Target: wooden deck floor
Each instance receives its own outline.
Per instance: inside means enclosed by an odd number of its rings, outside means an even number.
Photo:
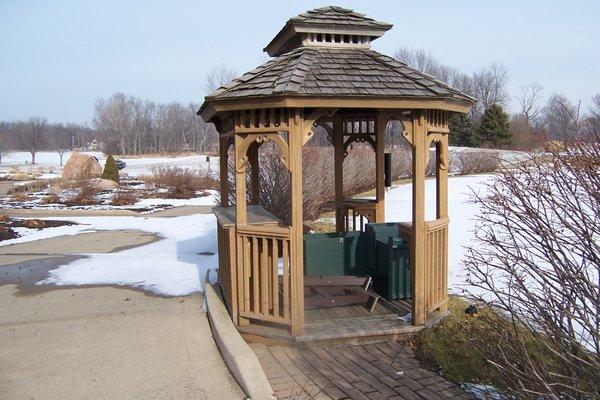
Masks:
[[[415,327],[409,322],[404,321],[400,317],[410,312],[410,303],[403,301],[396,301],[392,306],[382,301],[371,312],[363,305],[352,305],[305,310],[305,333],[292,339],[287,330],[264,324],[253,324],[239,328],[247,341],[255,341],[262,337],[270,339],[270,343],[287,341],[290,345],[315,346],[338,344],[353,344],[392,340],[408,339],[423,327]]]
[[[252,343],[251,346],[257,356],[278,399],[282,400],[371,399],[418,400],[473,399],[472,395],[466,393],[459,387],[436,374],[421,367],[415,357],[412,351],[399,342],[391,342],[363,345],[351,345],[310,348],[267,347],[261,344]]]
[[[359,305],[310,309],[305,310],[305,322],[309,324],[328,320],[361,317],[386,315],[393,314],[398,314],[400,310],[405,314],[411,312],[410,303],[406,301],[400,300],[392,303],[399,309],[396,310],[386,307],[384,303],[378,303],[371,313],[366,307]]]

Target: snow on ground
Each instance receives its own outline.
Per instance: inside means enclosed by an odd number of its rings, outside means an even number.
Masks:
[[[49,276],[37,284],[73,285],[112,284],[142,288],[162,295],[179,296],[201,291],[207,269],[214,269],[218,266],[216,235],[216,222],[213,214],[205,214],[170,218],[106,217],[91,217],[67,218],[90,229],[103,230],[135,229],[159,235],[162,239],[150,244],[114,253],[96,254],[84,254],[89,258],[80,259],[50,271]],[[211,255],[202,255],[206,252],[215,253]]]
[[[147,175],[151,173],[153,166],[157,165],[170,167],[177,166],[194,170],[209,169],[217,175],[219,170],[219,157],[209,157],[208,162],[205,155],[188,155],[186,156],[162,157],[151,157],[127,158],[117,157],[126,162],[126,166],[121,172],[133,176]],[[28,172],[32,173],[37,172],[42,173],[42,178],[48,179],[60,177],[62,173],[62,166],[60,166],[60,158],[57,152],[51,152],[44,151],[36,153],[36,165],[31,165],[31,154],[28,152],[11,152],[4,156],[0,165],[0,175],[7,173],[12,169],[18,169],[24,172]],[[106,160],[106,155],[101,152],[86,152],[82,153],[90,154],[96,157],[103,167]],[[63,156],[63,163],[66,163],[72,154],[72,152],[65,152]]]
[[[61,235],[72,235],[87,231],[104,230],[134,229],[156,234],[164,239],[153,243],[115,253],[103,254],[86,254],[88,258],[78,260],[50,271],[49,277],[38,283],[64,285],[110,284],[138,287],[158,294],[175,296],[188,294],[200,290],[207,269],[214,269],[218,266],[216,235],[216,222],[213,214],[206,214],[169,218],[109,217],[94,217],[60,218],[81,224],[40,230],[27,230],[22,237],[2,242],[0,245],[29,241]],[[465,273],[460,263],[466,246],[473,240],[475,226],[474,219],[479,207],[469,202],[471,191],[482,191],[485,183],[494,178],[492,174],[449,178],[450,241],[449,246],[449,285],[452,292],[459,294],[465,283]],[[412,203],[411,184],[393,187],[386,196],[386,220],[391,221],[410,221],[412,217]],[[426,216],[428,220],[435,218],[435,180],[427,180],[426,185]],[[202,255],[203,252],[216,253],[213,255]]]
[[[492,149],[474,148],[454,146],[449,146],[450,157],[452,157],[453,153],[468,152],[481,152],[490,154],[499,159],[501,165],[508,167],[513,164],[517,164],[524,161],[528,160],[530,157],[530,153],[523,151],[512,150]]]
[[[148,198],[139,200],[135,203],[134,207],[151,207],[167,205],[175,207],[182,206],[197,206],[201,205],[212,206],[216,205],[216,201],[218,192],[214,190],[206,190],[209,194],[208,196],[194,197],[195,198],[185,199],[159,198]]]
[[[461,265],[461,261],[465,252],[464,246],[469,246],[474,238],[475,223],[474,219],[480,208],[469,201],[473,191],[482,193],[485,183],[493,180],[493,175],[474,175],[470,176],[452,177],[448,179],[448,206],[450,222],[449,229],[449,288],[451,292],[459,294],[465,286],[465,271]],[[393,222],[412,221],[412,184],[406,184],[392,188],[386,195],[385,203],[386,211],[386,221]],[[425,202],[426,220],[434,220],[436,215],[436,180],[427,180],[425,186]]]
[[[192,170],[202,170],[209,169],[214,172],[215,175],[218,174],[219,168],[219,157],[209,157],[207,163],[207,156],[203,155],[193,155],[189,156],[165,157],[120,158],[126,162],[126,167],[121,171],[126,173],[130,176],[137,176],[150,174],[152,170],[153,166],[174,167],[180,167]]]
[[[63,166],[60,166],[60,158],[57,152],[40,151],[36,155],[36,164],[31,164],[31,154],[28,152],[11,152],[2,157],[2,162],[0,165],[0,176],[7,174],[16,170],[32,175],[36,174],[36,178],[47,179],[51,179],[61,177]],[[101,152],[82,152],[95,156],[103,166],[107,157]],[[67,162],[72,153],[71,151],[63,153],[63,164]]]
[[[18,238],[11,239],[0,241],[0,247],[18,243],[21,243],[50,238],[58,236],[69,235],[75,235],[89,231],[94,231],[89,226],[79,225],[73,225],[69,226],[63,226],[40,229],[33,229],[22,227],[13,228],[14,231],[20,235]],[[61,220],[65,220],[65,218],[61,218]]]

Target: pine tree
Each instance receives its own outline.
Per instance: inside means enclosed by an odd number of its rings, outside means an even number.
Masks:
[[[481,140],[485,143],[494,147],[506,146],[511,143],[512,135],[509,125],[508,116],[499,105],[493,104],[485,110],[478,129]]]
[[[449,124],[450,134],[449,138],[450,140],[450,144],[455,146],[470,147],[477,147],[479,144],[479,139],[477,134],[477,130],[469,116],[465,114],[456,114],[451,119]]]
[[[108,155],[105,165],[104,170],[101,176],[102,179],[107,179],[112,180],[116,182],[119,182],[119,171],[116,163],[112,155]]]

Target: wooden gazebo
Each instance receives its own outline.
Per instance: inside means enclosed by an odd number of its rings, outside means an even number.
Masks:
[[[466,113],[473,104],[472,98],[399,61],[370,49],[370,43],[384,34],[392,25],[374,20],[351,10],[338,7],[323,7],[299,15],[289,20],[265,49],[272,59],[207,96],[198,113],[206,121],[213,122],[220,135],[221,206],[214,209],[218,222],[219,259],[219,278],[224,300],[238,329],[248,336],[265,336],[295,340],[328,339],[352,336],[352,331],[361,336],[412,332],[425,325],[429,317],[447,309],[448,241],[447,174],[449,119],[453,113]],[[307,321],[305,307],[306,285],[327,277],[306,276],[302,201],[302,149],[311,138],[316,125],[325,128],[334,147],[336,228],[338,232],[364,229],[366,223],[385,222],[384,150],[386,125],[393,120],[401,121],[403,128],[402,137],[412,146],[412,220],[397,224],[410,247],[411,297],[395,303],[409,307],[413,317],[409,323],[398,320],[396,311],[374,313],[373,301],[361,315],[337,313],[335,319]],[[259,145],[269,141],[274,142],[280,151],[281,159],[291,173],[291,225],[285,226],[259,204]],[[371,143],[376,157],[376,196],[370,200],[345,198],[343,191],[343,161],[349,145],[355,141]],[[437,218],[433,221],[425,221],[424,189],[426,170],[431,146],[435,146],[437,191]],[[228,204],[228,153],[230,146],[234,147],[235,171],[235,205]],[[247,201],[246,169],[250,169],[250,205]]]

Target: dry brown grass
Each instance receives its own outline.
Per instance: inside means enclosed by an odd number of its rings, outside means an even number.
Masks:
[[[7,192],[8,195],[11,195],[19,193],[26,193],[37,192],[45,190],[48,186],[48,181],[42,180],[35,180],[21,185],[17,185],[10,188]]]
[[[26,202],[34,200],[34,197],[26,193],[21,193],[20,191],[19,193],[15,193],[11,195],[10,196],[10,200],[13,202]]]
[[[111,205],[118,206],[122,206],[131,205],[136,203],[138,199],[135,192],[131,191],[127,191],[123,190],[124,191],[119,191],[112,197]]]
[[[47,194],[42,200],[42,204],[56,204],[60,203],[60,198],[58,195],[54,194]]]
[[[95,196],[101,191],[96,187],[88,183],[80,187],[77,194],[72,198],[64,202],[65,205],[70,206],[79,206],[96,205],[100,203],[98,199]]]
[[[167,196],[170,198],[180,198],[187,199],[195,196],[196,192],[206,190],[218,188],[218,182],[208,170],[204,170],[196,171],[181,167],[156,166],[152,168],[152,173],[147,179],[159,188],[168,189]]]
[[[488,152],[478,151],[460,151],[454,155],[454,160],[453,162],[457,171],[461,175],[466,175],[470,174],[494,172],[499,168],[500,162],[498,154],[493,154]]]

